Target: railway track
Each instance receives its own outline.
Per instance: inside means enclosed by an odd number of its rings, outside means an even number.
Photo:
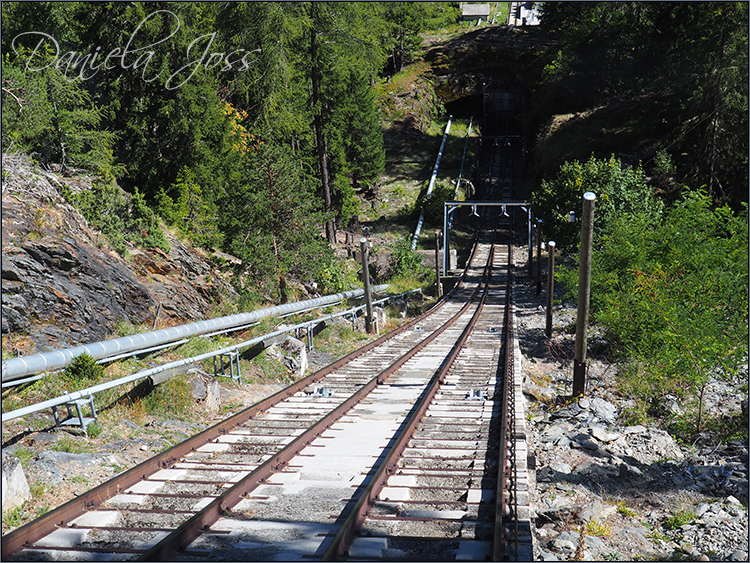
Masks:
[[[2,560],[301,560],[330,559],[478,560],[516,558],[513,539],[520,536],[512,524],[518,512],[512,469],[516,464],[506,438],[514,435],[517,416],[504,410],[513,387],[505,361],[510,333],[509,255],[510,229],[506,224],[493,244],[490,232],[480,236],[461,283],[440,305],[417,319],[279,393],[222,422],[3,537]]]

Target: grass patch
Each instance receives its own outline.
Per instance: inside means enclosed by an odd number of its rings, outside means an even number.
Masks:
[[[20,526],[24,520],[24,507],[26,503],[18,507],[15,507],[3,512],[2,517],[3,532]]]
[[[152,392],[142,399],[142,403],[146,413],[152,416],[162,418],[177,418],[183,420],[188,419],[193,409],[195,403],[191,393],[191,387],[184,374],[180,374],[156,386]]]
[[[21,447],[16,449],[13,453],[14,456],[18,458],[23,468],[26,468],[30,462],[35,457],[35,453],[31,450],[25,447]]]
[[[628,503],[623,499],[619,499],[616,504],[617,509],[620,514],[625,517],[634,517],[638,515],[633,509],[629,507]]]
[[[88,437],[91,438],[96,438],[102,434],[104,430],[103,426],[98,421],[94,421],[88,425],[87,429]]]
[[[50,446],[51,450],[60,452],[77,454],[84,453],[92,453],[93,449],[92,447],[85,438],[79,438],[66,434],[65,434]]]
[[[646,536],[648,538],[655,542],[667,542],[671,540],[670,537],[662,533],[657,530],[654,530]]]
[[[684,525],[691,524],[696,519],[696,515],[694,512],[687,510],[682,510],[666,520],[662,525],[663,528],[667,530],[678,530]]]
[[[111,426],[117,425],[117,423],[125,419],[129,420],[140,426],[144,426],[149,420],[149,416],[141,399],[138,398],[132,401],[125,399],[117,402],[107,409],[99,413],[99,422],[108,426],[108,436],[112,431]]]
[[[40,497],[44,495],[49,489],[47,484],[41,481],[37,481],[29,484],[30,494],[31,492],[32,497]]]
[[[361,347],[370,337],[364,332],[356,330],[347,322],[336,322],[316,337],[316,349],[329,354],[336,358],[341,357]],[[396,292],[396,290],[390,290]]]
[[[608,537],[611,533],[611,527],[605,522],[601,522],[597,520],[591,520],[586,523],[586,534],[591,536],[602,537]]]

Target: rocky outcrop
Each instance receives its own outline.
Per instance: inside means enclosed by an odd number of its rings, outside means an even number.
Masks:
[[[2,333],[28,332],[37,349],[64,347],[106,339],[112,332],[117,320],[139,324],[153,318],[154,301],[123,261],[67,236],[58,241],[49,235],[39,239],[22,242],[20,247],[12,243],[3,246],[2,271]]]
[[[268,348],[266,352],[269,356],[273,357],[282,362],[295,379],[302,377],[307,369],[308,365],[307,349],[305,343],[291,336],[287,336],[283,341]]]
[[[157,249],[141,249],[130,245],[126,259],[110,249],[103,235],[91,229],[78,211],[64,200],[61,194],[64,187],[78,192],[91,186],[92,177],[62,178],[50,172],[35,170],[28,158],[18,155],[3,155],[2,191],[2,329],[4,350],[27,354],[103,340],[113,336],[119,322],[135,325],[152,324],[158,312],[160,326],[168,326],[205,318],[221,296],[234,293],[207,255],[199,253],[171,236],[167,236],[171,249],[169,255]]]

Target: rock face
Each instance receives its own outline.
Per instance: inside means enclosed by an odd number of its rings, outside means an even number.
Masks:
[[[5,451],[2,451],[2,512],[18,507],[31,498],[30,490],[22,467],[18,458],[14,457]]]
[[[92,177],[61,178],[54,174],[35,170],[27,157],[4,154],[2,192],[2,329],[4,350],[26,354],[73,346],[111,338],[118,322],[126,322],[136,325],[153,322],[159,303],[161,327],[202,319],[220,296],[235,293],[208,259],[171,237],[167,236],[171,249],[169,255],[159,250],[128,247],[128,260],[110,250],[103,235],[92,230],[79,212],[61,197],[62,188],[79,191],[91,185]]]
[[[29,331],[37,348],[69,347],[80,343],[104,340],[111,334],[116,320],[127,320],[134,324],[140,324],[153,317],[154,302],[146,289],[137,280],[122,260],[67,236],[59,241],[50,236],[22,243],[20,247],[12,243],[3,246],[2,271],[2,333]]]

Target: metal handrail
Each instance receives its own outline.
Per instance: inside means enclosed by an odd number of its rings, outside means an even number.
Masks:
[[[169,328],[108,340],[61,350],[56,350],[23,357],[9,359],[2,362],[2,382],[10,381],[46,371],[58,370],[67,366],[77,356],[86,353],[96,359],[142,349],[224,328],[233,327],[252,322],[268,316],[278,315],[307,308],[324,306],[347,299],[364,296],[364,289],[358,289],[322,297],[209,320],[196,322]],[[381,292],[387,289],[387,284],[373,287],[372,292]]]
[[[2,414],[2,423],[44,410],[58,406],[131,382],[158,374],[158,373],[194,363],[220,355],[225,355],[242,348],[250,347],[283,334],[302,328],[308,328],[334,318],[351,314],[364,308],[366,305],[360,305],[343,312],[337,313],[311,321],[307,321],[262,335],[240,343],[188,358],[171,362],[111,381],[73,392],[45,401]],[[408,294],[422,291],[417,289],[380,299],[374,303],[380,303],[399,298]]]

